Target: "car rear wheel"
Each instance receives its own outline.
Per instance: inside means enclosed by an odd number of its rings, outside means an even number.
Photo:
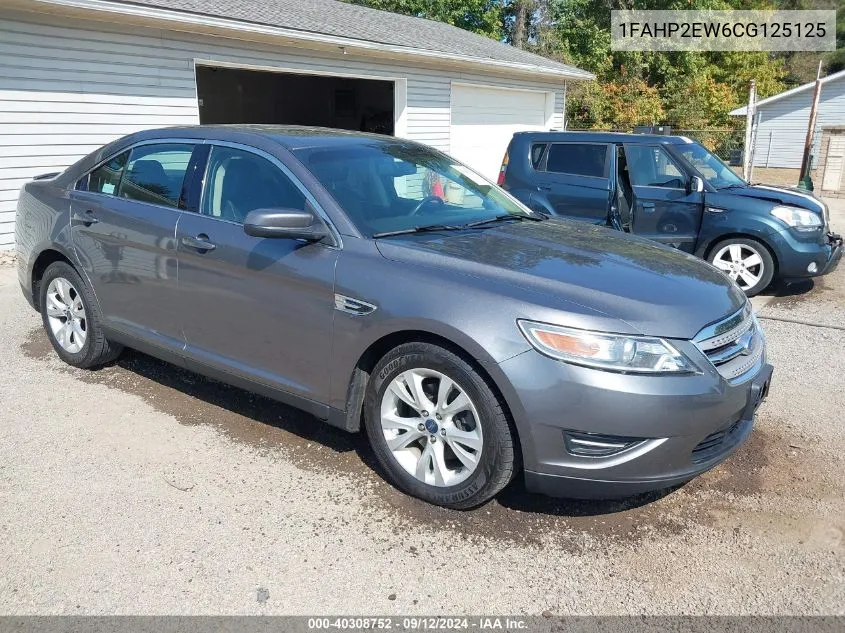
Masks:
[[[468,509],[486,502],[507,485],[516,471],[515,444],[507,415],[498,399],[481,375],[465,360],[448,350],[430,343],[408,343],[395,348],[378,363],[369,382],[365,404],[365,426],[376,456],[389,481],[402,491],[434,504],[457,509]]]
[[[116,358],[120,353],[123,347],[107,340],[101,327],[101,317],[91,292],[73,267],[65,262],[55,262],[47,268],[40,283],[40,305],[44,327],[53,346],[60,358],[70,365],[81,368],[89,368],[104,364]]]
[[[774,274],[775,266],[774,261],[768,249],[758,241],[747,238],[731,238],[720,242],[711,249],[708,261],[734,281],[747,296],[752,297],[764,290],[771,282]]]

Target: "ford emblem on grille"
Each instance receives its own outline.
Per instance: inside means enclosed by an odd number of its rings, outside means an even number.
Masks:
[[[741,338],[737,340],[737,345],[741,346],[741,355],[747,356],[751,354],[753,343],[754,334],[753,330],[748,330]]]

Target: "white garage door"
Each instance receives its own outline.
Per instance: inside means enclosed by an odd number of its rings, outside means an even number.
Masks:
[[[551,108],[547,108],[547,98],[552,98],[547,92],[516,90],[452,84],[451,97],[451,154],[492,180],[496,179],[505,151],[514,132],[547,129],[550,123],[546,114],[551,114]]]

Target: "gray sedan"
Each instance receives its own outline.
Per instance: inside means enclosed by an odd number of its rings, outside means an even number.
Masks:
[[[767,392],[772,369],[766,360],[764,336],[741,290],[722,273],[695,258],[640,239],[534,213],[463,164],[430,148],[401,139],[324,129],[243,126],[175,128],[134,133],[102,148],[62,172],[33,180],[21,192],[16,226],[20,284],[62,360],[84,369],[113,361],[124,345],[303,409],[321,420],[351,432],[366,431],[385,477],[405,492],[446,507],[469,508],[487,501],[519,474],[532,491],[574,497],[620,497],[683,483],[725,459],[751,433],[755,412]]]

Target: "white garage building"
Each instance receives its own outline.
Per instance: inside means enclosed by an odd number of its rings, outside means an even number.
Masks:
[[[12,247],[16,199],[21,186],[34,175],[60,170],[104,143],[131,132],[151,127],[204,123],[276,123],[318,125],[383,132],[423,142],[450,153],[494,178],[511,134],[518,130],[563,128],[566,81],[593,78],[591,74],[437,22],[393,14],[328,0],[3,0],[0,15],[0,249]]]
[[[815,84],[813,81],[758,101],[756,105],[759,120],[754,151],[754,167],[800,169],[802,160]],[[840,71],[822,78],[822,90],[818,108],[813,148],[814,166],[820,165],[821,131],[826,126],[840,126],[845,124],[845,71]],[[747,116],[747,107],[742,107],[729,112],[733,116]],[[798,177],[796,170],[795,183]]]

